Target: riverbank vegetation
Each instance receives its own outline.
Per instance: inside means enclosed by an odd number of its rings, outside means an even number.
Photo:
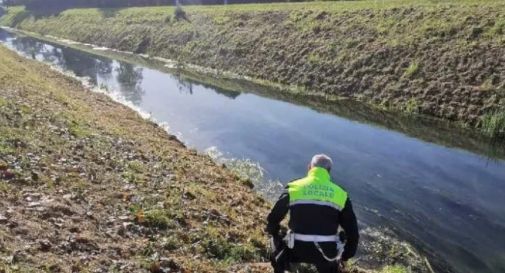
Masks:
[[[429,115],[457,122],[465,126],[482,128],[488,135],[501,135],[503,122],[487,122],[490,116],[505,112],[505,2],[492,0],[434,1],[373,1],[255,4],[219,6],[189,6],[185,8],[188,20],[173,20],[174,7],[155,7],[116,9],[75,9],[59,12],[54,16],[36,15],[20,7],[9,8],[9,13],[0,20],[2,24],[29,31],[127,51],[157,56],[237,74],[285,86],[298,93],[329,98],[348,98],[365,102],[387,110]]]
[[[266,238],[263,233],[264,220],[269,204],[253,192],[245,183],[229,170],[215,163],[209,158],[186,148],[176,139],[154,124],[143,119],[132,110],[113,101],[106,96],[88,91],[75,81],[50,70],[47,66],[26,60],[0,46],[0,272],[167,272],[224,272],[239,264],[264,261],[266,254]]]

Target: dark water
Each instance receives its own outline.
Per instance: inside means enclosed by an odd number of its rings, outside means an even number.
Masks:
[[[469,138],[462,134],[442,131],[435,126],[411,124],[412,128],[397,126],[399,131],[389,130],[328,113],[346,113],[358,108],[343,109],[338,105],[322,106],[327,113],[296,103],[273,99],[263,90],[249,90],[245,93],[215,88],[200,83],[184,80],[178,76],[150,68],[119,61],[40,41],[33,38],[19,36],[0,30],[0,43],[31,58],[50,63],[81,76],[89,77],[93,84],[117,91],[127,100],[153,116],[157,121],[164,122],[187,144],[200,150],[215,147],[229,157],[246,158],[260,163],[269,179],[287,181],[304,175],[310,155],[323,152],[329,154],[335,161],[333,177],[350,192],[361,222],[366,225],[390,227],[402,237],[449,264],[455,272],[505,272],[505,161],[478,153],[486,151],[487,143],[480,143],[478,138]],[[390,123],[387,117],[371,114],[386,124]],[[435,143],[449,143],[458,148],[449,148]]]

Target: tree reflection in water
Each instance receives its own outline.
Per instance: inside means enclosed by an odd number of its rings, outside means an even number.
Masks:
[[[145,92],[142,88],[141,84],[143,79],[143,69],[139,67],[135,67],[134,65],[128,63],[120,62],[118,66],[114,69],[117,74],[117,81],[119,85],[121,93],[122,93],[126,100],[131,101],[135,105],[140,105],[143,96]]]
[[[180,93],[183,93],[191,95],[193,94],[193,84],[190,82],[185,80],[179,76],[177,76],[176,79],[176,84],[178,89]]]

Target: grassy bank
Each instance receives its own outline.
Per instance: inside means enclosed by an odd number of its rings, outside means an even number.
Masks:
[[[185,272],[225,272],[238,264],[262,261],[266,250],[263,219],[269,204],[260,198],[229,170],[217,165],[208,157],[187,149],[181,143],[154,124],[146,121],[133,111],[114,102],[105,96],[86,91],[79,83],[49,70],[47,66],[28,61],[0,46],[0,272],[162,272],[157,269]]]
[[[213,68],[292,87],[297,92],[319,96],[352,98],[390,110],[426,114],[482,128],[487,135],[499,135],[504,133],[505,88],[505,2],[491,0],[466,0],[462,1],[368,1],[329,3],[305,3],[254,5],[235,5],[211,7],[190,6],[186,8],[188,20],[174,20],[172,8],[86,9],[69,10],[55,14],[34,14],[21,8],[11,8],[1,20],[2,24],[30,31],[113,48],[167,58],[201,66]]]

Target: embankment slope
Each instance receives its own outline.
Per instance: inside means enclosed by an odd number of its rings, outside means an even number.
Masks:
[[[164,272],[159,268],[173,272],[228,272],[234,265],[265,260],[266,238],[263,233],[264,220],[269,204],[259,197],[240,179],[227,169],[217,165],[208,157],[187,149],[176,139],[154,124],[143,119],[131,109],[114,102],[104,95],[88,91],[77,81],[63,76],[44,65],[22,58],[0,46],[0,272]]]
[[[93,9],[77,9],[49,15],[35,14],[20,8],[11,8],[1,21],[5,25],[46,35],[50,35],[97,45],[172,59],[289,86],[302,93],[321,96],[351,98],[392,110],[425,114],[485,128],[490,134],[505,129],[505,26],[505,2],[492,0],[465,0],[461,1],[373,1],[277,4],[263,5],[235,5],[216,7],[186,7],[188,20],[174,20],[172,8],[138,8],[101,10]]]

